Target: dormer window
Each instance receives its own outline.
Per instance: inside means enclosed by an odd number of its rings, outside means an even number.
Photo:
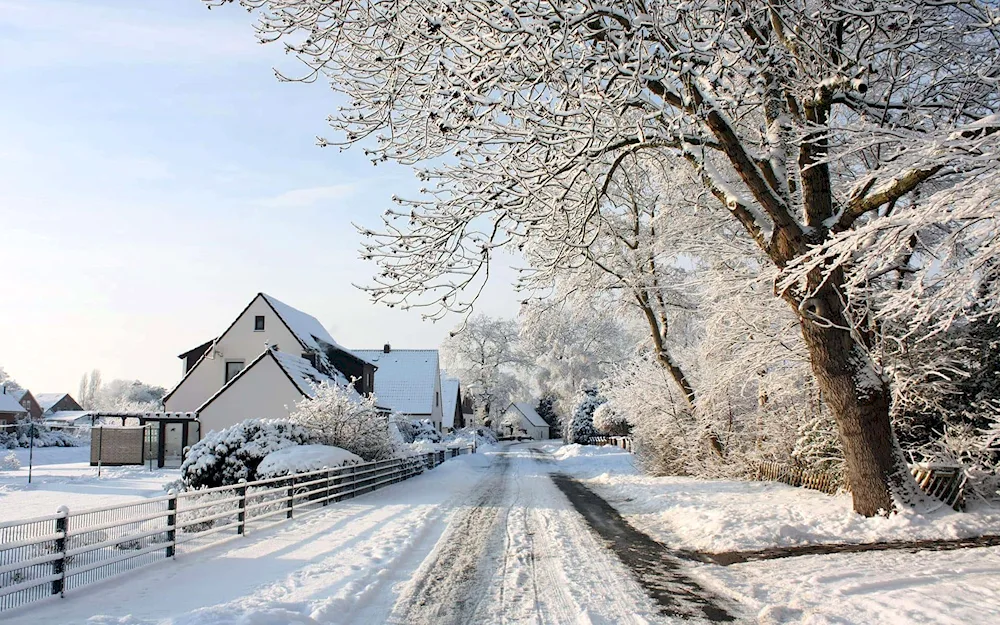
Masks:
[[[255,332],[265,331],[265,318],[262,314],[257,316],[255,316],[254,329]]]

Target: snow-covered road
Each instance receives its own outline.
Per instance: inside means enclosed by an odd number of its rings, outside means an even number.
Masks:
[[[351,501],[343,502],[311,517],[198,554],[133,572],[130,576],[79,590],[65,598],[4,615],[4,624],[197,625],[240,625],[419,623],[671,623],[554,484],[548,474],[554,467],[529,451],[529,445],[516,445],[501,451],[457,458],[422,476]]]

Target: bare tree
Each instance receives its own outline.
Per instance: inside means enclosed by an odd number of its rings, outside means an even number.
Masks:
[[[698,0],[682,3],[642,0],[609,3],[530,0],[520,2],[413,0],[241,0],[244,6],[262,9],[257,33],[262,42],[280,40],[307,65],[306,81],[325,75],[349,103],[329,120],[347,144],[364,142],[372,160],[426,165],[419,174],[430,183],[425,199],[408,202],[388,215],[384,232],[373,233],[364,254],[382,266],[371,293],[377,300],[400,306],[430,306],[430,317],[452,310],[467,312],[495,249],[536,236],[563,243],[566,248],[587,244],[584,225],[600,214],[607,191],[631,155],[688,161],[711,196],[724,205],[777,268],[787,268],[841,233],[874,225],[911,201],[913,191],[932,185],[955,189],[970,179],[960,160],[995,134],[999,45],[995,5],[976,1],[870,0],[862,6],[818,0]],[[798,316],[813,371],[838,423],[856,511],[869,515],[894,509],[893,493],[912,500],[917,492],[890,430],[888,385],[868,355],[868,326],[848,309],[845,266],[812,265],[778,293]]]
[[[478,315],[468,320],[464,325],[456,329],[442,345],[443,362],[450,374],[458,377],[466,394],[472,397],[476,412],[484,422],[488,419],[490,425],[496,425],[498,417],[509,404],[516,399],[521,387],[516,371],[522,365],[522,358],[518,351],[518,329],[515,321]]]

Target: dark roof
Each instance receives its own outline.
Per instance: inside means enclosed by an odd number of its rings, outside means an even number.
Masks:
[[[178,358],[182,359],[186,359],[195,354],[199,358],[208,351],[208,350],[217,339],[214,338],[186,352],[179,355]]]

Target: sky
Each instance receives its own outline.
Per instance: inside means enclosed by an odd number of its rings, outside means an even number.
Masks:
[[[317,148],[316,136],[331,136],[324,118],[337,107],[337,99],[325,84],[278,83],[271,68],[294,68],[279,46],[257,44],[252,27],[253,17],[235,5],[207,10],[201,0],[0,0],[0,266],[6,278],[0,297],[0,365],[22,385],[37,392],[75,391],[82,373],[98,368],[105,379],[135,379],[170,387],[181,377],[180,354],[222,332],[257,292],[263,291],[317,317],[340,343],[354,348],[376,348],[387,342],[401,348],[434,348],[462,319],[454,315],[436,323],[421,320],[419,311],[402,311],[375,304],[355,285],[367,283],[376,266],[357,258],[361,239],[352,225],[377,226],[393,195],[414,196],[419,186],[410,169],[392,164],[373,166],[360,149]],[[476,312],[507,316],[516,315],[518,299],[511,287],[514,271],[506,264],[496,268]]]

